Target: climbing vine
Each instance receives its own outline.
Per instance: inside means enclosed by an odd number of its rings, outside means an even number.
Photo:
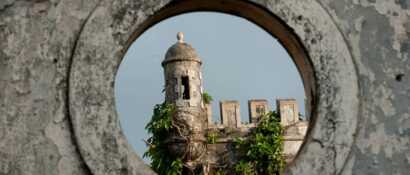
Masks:
[[[142,156],[151,158],[151,168],[155,171],[160,175],[178,175],[182,174],[183,164],[182,160],[173,156],[169,152],[166,145],[165,141],[168,135],[169,131],[173,128],[172,121],[172,117],[175,112],[175,106],[171,104],[164,103],[155,105],[153,112],[153,115],[150,122],[146,126],[145,128],[151,136],[147,141],[149,148]]]
[[[280,174],[285,166],[285,160],[283,154],[283,138],[282,134],[283,130],[280,124],[279,117],[277,113],[274,111],[266,114],[262,116],[260,121],[254,131],[250,135],[247,139],[237,138],[234,143],[237,150],[242,155],[241,159],[235,167],[235,171],[239,174],[247,175],[266,174]]]
[[[203,102],[206,104],[210,104],[213,100],[212,96],[210,95],[206,92],[205,91],[202,95]]]

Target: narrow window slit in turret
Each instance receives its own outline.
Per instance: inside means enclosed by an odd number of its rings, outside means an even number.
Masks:
[[[190,94],[189,81],[189,77],[187,76],[183,76],[181,79],[182,90],[183,94],[181,95],[183,95],[183,99],[187,99],[186,100],[190,99]]]

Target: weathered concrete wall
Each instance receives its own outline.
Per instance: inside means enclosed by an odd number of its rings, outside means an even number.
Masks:
[[[0,174],[23,175],[28,174],[150,174],[150,172],[135,155],[122,134],[113,102],[113,84],[116,69],[136,30],[146,28],[144,21],[170,2],[166,0],[125,1],[103,0],[1,0],[0,5]],[[295,31],[312,59],[319,84],[320,99],[327,99],[320,102],[316,119],[312,115],[312,121],[316,122],[302,152],[287,173],[294,174],[302,172],[314,174],[408,174],[410,170],[410,59],[410,0],[308,0],[304,1],[290,0],[254,0],[253,3],[276,15]],[[357,81],[347,82],[349,73],[342,79],[333,77],[344,70],[332,68],[344,65],[350,71],[350,63],[340,59],[351,56],[354,65],[353,78],[357,75]],[[339,83],[343,85],[352,84],[352,94],[356,93],[354,87],[358,87],[357,96],[339,96],[350,92],[332,85]],[[347,120],[340,120],[341,113],[351,114],[350,108],[358,109],[357,116],[344,115]],[[359,99],[356,108],[344,102],[346,98]],[[351,55],[345,55],[339,41],[343,41]],[[333,162],[333,167],[320,167],[327,162]],[[225,4],[221,3],[215,10],[223,11]],[[337,129],[344,124],[353,126],[349,128]],[[321,56],[326,48],[332,48],[325,55]],[[236,15],[244,15],[247,11],[241,11]],[[326,112],[328,117],[321,116],[321,112]],[[332,115],[338,116],[335,121],[331,119]],[[341,57],[331,57],[332,53]],[[330,31],[325,33],[316,31]]]
[[[410,49],[410,0],[321,0],[322,5],[332,17],[348,44],[358,70],[361,95],[361,111],[358,130],[350,159],[346,165],[344,174],[408,174],[410,170]]]
[[[48,175],[67,174],[91,174],[81,157],[76,146],[68,116],[67,86],[70,61],[75,44],[86,20],[96,5],[96,1],[90,1],[86,3],[79,1],[25,1],[8,0],[0,2],[0,141],[0,175],[28,175],[43,174]]]

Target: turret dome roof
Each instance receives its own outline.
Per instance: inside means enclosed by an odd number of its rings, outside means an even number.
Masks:
[[[192,61],[199,62],[201,65],[201,61],[196,52],[194,48],[189,44],[184,42],[183,39],[183,35],[180,31],[177,36],[178,40],[178,42],[173,45],[168,49],[166,53],[165,58],[162,63],[163,66],[168,63],[170,62],[179,61]]]

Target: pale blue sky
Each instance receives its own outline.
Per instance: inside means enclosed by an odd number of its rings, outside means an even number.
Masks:
[[[149,138],[144,128],[151,118],[153,105],[164,102],[164,94],[161,92],[164,84],[163,71],[161,63],[168,48],[176,42],[176,33],[180,31],[184,33],[184,40],[195,48],[203,63],[204,90],[214,97],[213,108],[214,119],[219,118],[219,100],[239,100],[241,107],[240,112],[243,121],[248,121],[247,99],[269,99],[271,109],[275,109],[275,98],[296,98],[302,114],[304,113],[304,92],[302,82],[294,64],[286,51],[275,38],[256,25],[242,18],[221,13],[205,12],[195,12],[181,15],[167,19],[151,27],[136,40],[128,50],[117,74],[115,85],[116,105],[121,124],[127,138],[138,154],[142,156],[147,148],[142,140]]]

